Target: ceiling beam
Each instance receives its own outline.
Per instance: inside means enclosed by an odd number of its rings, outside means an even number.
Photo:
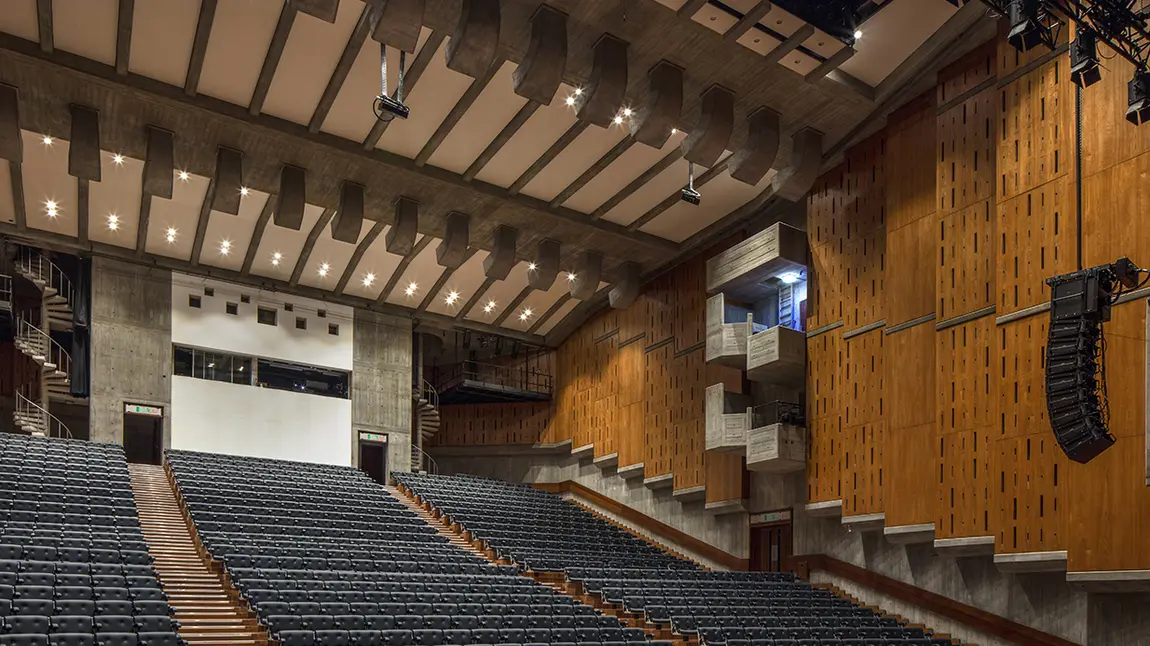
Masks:
[[[270,222],[278,204],[278,196],[275,194],[269,194],[262,210],[258,218],[249,244],[245,254],[245,258],[240,272],[241,276],[247,276],[251,271],[257,253],[268,224]]]
[[[52,0],[36,0],[37,19],[40,45],[41,51],[50,54],[54,52],[54,40],[53,11]]]
[[[13,224],[0,221],[0,235],[8,236],[25,243],[56,251],[74,254],[83,253],[120,260],[131,264],[226,281],[258,289],[281,292],[290,290],[295,295],[320,301],[339,304],[401,317],[414,318],[411,308],[374,302],[369,299],[347,295],[338,295],[326,290],[301,285],[293,288],[286,281],[251,275],[244,277],[237,271],[207,266],[189,267],[182,261],[168,257],[152,255],[139,259],[132,250],[102,243],[93,243],[84,248],[71,236],[36,230],[24,232],[17,231]],[[501,329],[486,323],[465,320],[457,321],[452,317],[426,312],[418,316],[421,322],[443,329],[461,328],[488,334],[495,334],[542,346],[545,340],[539,335],[531,335],[508,329]]]
[[[308,124],[308,131],[312,133],[319,132],[342,87],[372,28],[375,6],[368,2],[362,10],[360,16],[318,103]]]
[[[668,197],[627,226],[628,230],[634,231],[639,229],[677,203],[681,199],[680,192],[676,192]],[[726,170],[731,155],[728,155],[694,180],[694,186],[697,190]]]
[[[428,308],[444,287],[458,268],[459,267],[445,267],[436,281],[433,286],[429,289],[424,298],[420,303],[417,309],[417,313],[421,313],[427,310]],[[464,255],[463,264],[478,251],[476,247],[470,247]]]
[[[547,4],[540,4],[531,18],[532,27],[528,50],[513,73],[513,89],[516,94],[536,103],[547,104],[552,100],[562,80],[566,65],[568,51],[567,32],[567,15]]]
[[[725,87],[716,84],[708,87],[701,95],[701,113],[699,119],[681,144],[686,160],[707,167],[713,166],[727,148],[734,128],[734,110],[735,98],[733,93]]]
[[[551,208],[559,207],[574,195],[601,172],[628,150],[637,142],[633,136],[626,136],[558,194],[550,203]]]
[[[338,294],[343,294],[355,270],[358,266],[363,256],[370,247],[387,226],[386,221],[380,220],[375,223],[369,231],[357,245],[343,273],[340,278],[334,291]]]
[[[22,170],[22,163],[19,161],[9,161],[9,176],[13,200],[15,226],[18,231],[25,231],[27,228],[27,216],[25,203]]]
[[[385,303],[388,296],[393,291],[412,260],[417,256],[435,239],[431,236],[424,235],[417,241],[409,254],[404,256],[393,271],[387,282],[375,302],[378,305]]]
[[[530,334],[535,334],[539,328],[557,312],[569,301],[574,297],[568,292],[564,292],[548,309],[545,313],[538,317],[536,321],[526,330]]]
[[[753,27],[757,23],[770,11],[772,7],[771,3],[765,0],[761,0],[750,10],[734,25],[723,34],[723,39],[729,42],[734,42]]]
[[[404,73],[404,87],[405,97],[411,93],[434,57],[445,37],[444,33],[440,31],[433,31]],[[383,121],[377,119],[362,144],[364,150],[373,150],[388,127],[394,120]]]
[[[248,109],[253,116],[261,113],[265,101],[292,29],[298,11],[294,3],[289,0],[284,3],[266,53]]]
[[[210,221],[211,212],[217,185],[216,180],[214,178],[210,181],[202,202],[197,221],[197,226],[191,254],[189,262],[193,268],[199,265],[199,258],[202,252],[206,230]]]
[[[703,7],[707,2],[707,0],[688,0],[676,11],[679,17],[684,17],[689,19]]]
[[[501,12],[499,0],[462,0],[462,6],[457,24],[453,31],[445,53],[445,60],[447,68],[477,79],[484,75],[496,59],[496,53],[498,49],[501,23]]]
[[[683,157],[683,152],[681,146],[677,146],[655,164],[593,211],[590,217],[594,220],[601,218],[642,187]]]
[[[800,46],[805,41],[815,34],[815,28],[808,23],[803,25],[785,40],[764,56],[764,65],[773,65],[779,63],[782,59]]]
[[[296,231],[301,230],[306,204],[306,170],[302,168],[288,164],[284,164],[280,172],[279,191],[274,213],[274,222],[278,226]]]
[[[135,0],[119,0],[115,65],[117,73],[121,75],[127,75],[129,68],[132,41],[134,10]]]
[[[555,142],[507,189],[509,194],[516,195],[552,161],[560,154],[591,124],[587,121],[578,120]]]
[[[335,210],[331,209],[325,209],[323,213],[312,228],[300,253],[288,284],[293,288],[297,287],[307,262],[318,239],[332,219],[335,215]]]
[[[466,181],[470,182],[520,129],[542,104],[529,100],[516,114],[467,169],[462,177]]]
[[[837,69],[857,52],[853,47],[845,46],[825,60],[819,65],[805,76],[804,80],[809,83],[815,82],[825,77],[832,71]]]
[[[444,141],[475,101],[488,85],[502,66],[504,58],[497,57],[482,78],[473,79],[469,87],[425,144],[415,158],[415,166],[424,166],[440,145]]]
[[[617,116],[621,106],[625,103],[628,78],[628,43],[606,32],[596,42],[593,49],[592,72],[586,84],[574,98],[574,105],[577,117],[581,120],[607,129]]]
[[[493,326],[500,327],[505,321],[535,289],[529,285],[522,289],[516,297],[510,302],[507,305],[496,318],[493,322]]]
[[[639,107],[628,124],[630,132],[635,139],[653,148],[660,149],[664,146],[681,118],[683,103],[683,69],[669,61],[661,60],[648,73],[648,96],[643,105]]]
[[[484,281],[468,300],[455,315],[455,320],[463,320],[469,312],[473,309],[486,293],[497,281],[495,278],[488,277]]]
[[[77,183],[77,237],[82,244],[89,244],[90,217],[90,181],[86,178],[78,178]],[[141,217],[144,217],[144,205],[142,202],[141,207]],[[150,210],[150,203],[147,208]]]
[[[201,5],[184,87],[185,95],[194,96],[198,93],[198,86],[214,21],[217,5],[217,0],[201,0]]]
[[[150,222],[150,213],[152,205],[152,196],[145,190],[141,190],[140,203],[136,236],[136,251],[137,255],[143,255],[146,251],[146,247]],[[81,242],[86,241],[82,237]]]

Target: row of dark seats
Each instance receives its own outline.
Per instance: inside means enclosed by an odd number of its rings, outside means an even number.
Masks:
[[[451,644],[483,646],[544,646],[549,643],[555,646],[670,646],[672,642],[642,641],[627,642],[623,641],[611,642],[590,641],[580,642],[529,642],[525,631],[515,629],[507,631],[424,630],[348,631],[333,630],[329,631],[281,631],[279,640],[282,646],[441,646]]]
[[[551,641],[552,635],[559,641],[576,641],[575,636],[579,635],[578,641],[632,641],[646,639],[645,631],[640,628],[622,628],[618,626],[578,625],[568,622],[564,625],[557,625],[541,617],[530,623],[526,617],[488,615],[466,616],[421,615],[270,615],[267,623],[274,634],[284,630],[451,630],[508,630],[535,631],[535,636],[527,641],[538,642]],[[592,615],[576,617],[582,619],[598,620]],[[518,641],[502,639],[498,641]]]
[[[325,569],[336,571],[340,570],[361,569],[366,571],[383,572],[399,571],[401,567],[410,572],[441,573],[455,571],[455,566],[478,562],[476,556],[463,552],[449,555],[440,555],[438,561],[401,561],[337,558],[328,559],[318,558],[259,556],[252,556],[245,554],[220,554],[219,557],[229,569],[236,568],[249,569],[253,568],[310,569],[316,570]],[[410,552],[402,558],[412,558]],[[399,565],[413,562],[414,566],[409,565]]]
[[[92,617],[110,615],[138,616],[159,615],[169,616],[171,610],[166,601],[157,599],[105,599],[96,601],[79,599],[30,599],[16,600],[0,599],[0,616],[37,616],[84,615]]]
[[[0,544],[0,561],[62,561],[80,563],[126,564],[133,565],[150,565],[153,559],[147,551],[120,549],[89,549],[77,547],[59,547],[33,542],[33,544]]]
[[[27,615],[0,617],[0,625],[4,634],[94,633],[172,632],[178,629],[175,620],[166,615],[103,615],[99,616],[69,615],[43,616]]]

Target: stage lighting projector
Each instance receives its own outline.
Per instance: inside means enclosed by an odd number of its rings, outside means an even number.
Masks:
[[[1123,290],[1138,287],[1138,276],[1142,271],[1125,257],[1112,264],[1094,267],[1047,279],[1046,283],[1051,287],[1051,312],[1046,353],[1046,393],[1048,416],[1057,441],[1069,459],[1085,464],[1115,443],[1108,430],[1108,406],[1104,377],[1105,345],[1102,325],[1110,319],[1110,308]]]
[[[694,189],[693,182],[693,162],[689,162],[688,172],[689,174],[688,180],[689,178],[688,186],[683,188],[681,191],[681,200],[690,204],[697,206],[701,203],[701,193]]]
[[[1126,120],[1133,124],[1138,125],[1150,120],[1150,73],[1142,70],[1136,70],[1133,77],[1128,83],[1128,109],[1126,113]]]
[[[1022,52],[1028,51],[1041,44],[1053,45],[1053,38],[1050,27],[1044,24],[1044,12],[1042,8],[1042,0],[1012,0],[1008,13],[1011,26],[1007,38],[1009,43],[1016,49]]]
[[[389,96],[387,92],[387,66],[386,45],[380,43],[381,92],[375,99],[373,106],[373,111],[377,119],[386,123],[397,117],[405,119],[409,116],[410,110],[403,102],[403,85],[406,60],[406,53],[400,49],[399,67],[396,90],[394,96]]]
[[[1085,88],[1101,80],[1101,70],[1097,53],[1097,35],[1092,31],[1081,29],[1077,34],[1071,46],[1071,77],[1073,82],[1080,87]]]

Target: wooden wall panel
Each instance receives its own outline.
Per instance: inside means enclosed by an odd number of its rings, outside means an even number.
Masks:
[[[875,423],[885,418],[884,385],[886,375],[884,367],[884,349],[886,337],[882,329],[878,329],[843,341],[844,351],[844,368],[842,382],[844,391],[843,421],[844,427]]]
[[[842,515],[847,516],[883,512],[883,453],[887,443],[885,422],[878,421],[851,427],[844,427],[843,432],[844,453],[842,478],[844,487]]]
[[[674,399],[673,403],[672,432],[674,489],[682,489],[706,484],[705,458],[706,444],[704,421],[704,392],[707,384],[705,380],[705,353],[701,348],[673,358]]]
[[[937,491],[935,537],[939,539],[994,535],[991,524],[992,520],[990,511],[992,486],[996,473],[992,468],[993,441],[989,427],[943,433],[937,437],[937,470],[933,475],[938,485],[932,490]]]
[[[994,196],[996,178],[994,169],[997,93],[992,87],[969,98],[938,116],[938,205],[941,213],[950,213]]]
[[[545,436],[552,421],[552,405],[548,403],[521,403],[517,404],[493,404],[446,406],[441,408],[442,422],[441,430],[435,437],[436,444],[442,446],[461,446],[485,444],[503,444],[530,445],[545,441]]]
[[[999,178],[998,200],[1006,200],[1068,174],[1074,167],[1074,85],[1070,82],[1068,60],[1059,57],[999,89],[1001,100],[1000,109],[997,171]]]
[[[807,339],[807,384],[806,388],[807,410],[807,419],[812,420],[841,414],[840,404],[844,396],[842,388],[844,365],[842,332],[841,328]]]
[[[840,242],[845,234],[845,210],[847,175],[845,164],[840,165],[822,175],[816,182],[807,198],[808,210],[807,232],[809,246],[813,247]]]
[[[705,453],[706,482],[707,486],[705,502],[710,503],[746,499],[749,495],[749,485],[744,458],[737,454],[711,451]]]
[[[923,217],[918,218],[899,228],[887,232],[885,261],[890,270],[885,273],[883,282],[884,318],[889,327],[935,312],[934,298],[937,269],[937,217],[933,212]]]
[[[991,40],[941,70],[938,75],[937,94],[936,104],[944,105],[965,93],[996,77],[998,65],[998,49],[996,41]]]
[[[843,289],[845,256],[843,246],[844,242],[840,239],[835,242],[810,247],[809,252],[807,305],[807,330],[813,330],[844,319],[843,299]]]
[[[940,217],[938,229],[938,267],[936,294],[937,307],[936,313],[939,320],[949,319],[995,304],[995,257],[993,253],[995,216],[992,200],[986,199],[960,210]]]
[[[1150,155],[1144,154],[1083,178],[1083,266],[1087,267],[1112,262],[1124,255],[1143,266],[1150,266],[1150,230],[1137,215],[1150,212],[1150,190],[1131,190],[1146,184],[1145,178],[1150,177]]]
[[[842,420],[841,415],[836,414],[807,421],[809,431],[808,452],[808,462],[806,472],[808,502],[839,500],[843,497],[842,477],[844,458]]]
[[[845,244],[844,253],[843,309],[844,313],[845,327],[849,330],[883,319],[884,288],[886,261],[886,229],[880,228]]]
[[[998,240],[996,276],[998,280],[997,315],[1003,315],[1048,301],[1050,297],[1049,288],[1044,281],[1051,276],[1070,272],[1076,269],[1077,225],[1075,215],[1073,175],[1067,175],[999,204],[996,228]]]
[[[1000,436],[1015,438],[1040,433],[1049,434],[1050,428],[1046,410],[1045,391],[1045,351],[1047,336],[1048,320],[1047,316],[1036,316],[1000,326],[996,329],[998,362],[992,385],[997,391],[998,423]]]
[[[671,414],[671,394],[673,383],[671,363],[673,346],[668,344],[645,354],[645,412],[644,416],[645,436],[644,476],[647,478],[672,473],[673,446]]]
[[[974,321],[942,330],[936,334],[936,357],[937,375],[935,384],[936,392],[938,430],[943,434],[957,431],[989,428],[995,424],[995,364],[992,358],[997,356],[994,334],[994,321],[992,317],[983,317]]]
[[[880,131],[850,149],[844,154],[845,174],[845,191],[843,209],[845,224],[843,235],[845,242],[850,243],[869,236],[877,230],[885,226],[886,208],[886,131]]]
[[[1106,65],[1100,81],[1084,92],[1082,105],[1083,175],[1087,178],[1122,162],[1134,159],[1150,150],[1150,129],[1134,126],[1124,121],[1124,115],[1128,105],[1127,84],[1133,73],[1133,66],[1120,56],[1116,56],[1112,50],[1099,44],[1099,56],[1105,57]],[[1146,191],[1123,191],[1133,195],[1144,195]]]
[[[929,467],[936,462],[934,442],[936,438],[935,427],[932,422],[910,427],[893,428],[888,421],[883,458],[884,487],[890,494],[884,496],[883,505],[886,526],[891,527],[935,522],[935,493],[938,488],[935,471]]]
[[[935,158],[936,152],[937,122],[934,100],[919,100],[913,107],[913,111],[896,121],[894,115],[890,118],[886,143],[886,171],[889,177],[886,188],[886,227],[892,232],[921,218],[936,212],[936,187]]]
[[[705,307],[707,298],[705,282],[706,278],[706,257],[700,256],[680,266],[677,272],[675,309],[677,314],[673,318],[673,333],[675,337],[676,352],[681,352],[704,343],[706,335]]]
[[[929,399],[935,391],[935,379],[944,377],[935,368],[936,356],[935,351],[936,333],[932,325],[925,324],[916,326],[885,336],[884,343],[885,393],[886,419],[891,430],[921,427],[935,423],[935,412],[930,405],[924,405],[924,397]],[[933,456],[933,452],[928,449],[928,456]]]

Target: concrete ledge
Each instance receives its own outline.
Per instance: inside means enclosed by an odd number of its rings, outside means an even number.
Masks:
[[[672,497],[683,503],[696,501],[705,499],[706,495],[706,485],[698,485],[700,486],[689,487],[682,489],[673,490]]]
[[[650,489],[656,490],[672,488],[674,478],[673,474],[662,474],[664,475],[655,476],[651,478],[646,478],[642,481],[646,487]]]
[[[940,555],[954,557],[993,556],[995,547],[995,538],[991,536],[967,537],[939,539],[934,540],[934,548]]]
[[[919,524],[896,526],[888,526],[883,529],[884,534],[889,541],[896,544],[932,543],[934,539],[935,527],[935,523],[923,523]]]
[[[626,479],[642,478],[644,473],[645,465],[642,461],[638,463],[617,468],[616,474]]]
[[[809,503],[805,505],[805,510],[808,515],[814,517],[840,517],[842,513],[843,500],[832,500],[819,502]]]
[[[584,459],[592,458],[594,454],[594,444],[587,444],[586,445],[571,448],[570,452],[571,456],[581,460]]]
[[[851,530],[866,531],[878,531],[883,529],[885,524],[885,512],[877,512],[879,513],[864,514],[849,516],[843,516],[841,520],[841,524]]]
[[[504,456],[569,454],[572,441],[569,439],[556,443],[492,445],[488,446],[433,446],[428,448],[428,452],[434,459],[443,456],[492,457]]]
[[[1112,570],[1108,571],[1090,571],[1068,572],[1066,576],[1067,582],[1076,588],[1091,593],[1137,593],[1150,591],[1150,570]]]
[[[1010,573],[1067,571],[1067,554],[1066,550],[1056,551],[1031,552],[1004,554],[994,554],[994,562],[1000,571]]]
[[[618,465],[618,452],[613,453],[594,458],[593,462],[596,467],[605,470],[613,468]]]
[[[731,500],[706,503],[705,510],[713,515],[740,514],[746,514],[748,510],[747,500],[742,499]]]

